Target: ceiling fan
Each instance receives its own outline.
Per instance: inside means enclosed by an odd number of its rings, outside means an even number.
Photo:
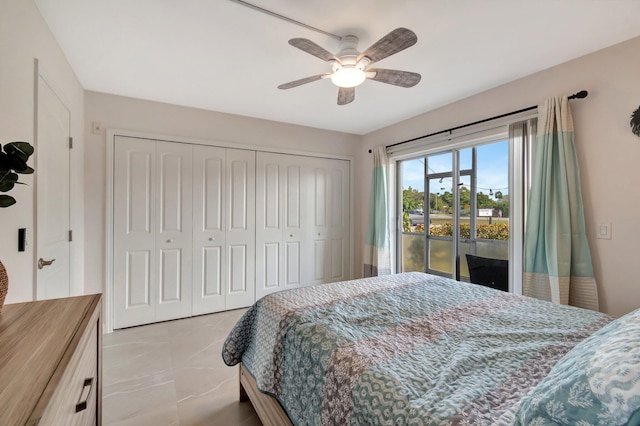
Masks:
[[[357,51],[358,38],[352,35],[348,35],[341,38],[339,52],[335,55],[308,39],[300,38],[289,39],[289,44],[331,64],[332,72],[316,75],[279,85],[278,89],[288,89],[322,79],[330,78],[333,83],[339,87],[337,104],[343,105],[353,102],[355,98],[355,88],[367,79],[407,88],[415,86],[421,80],[421,75],[417,73],[396,70],[376,68],[368,68],[372,64],[399,52],[417,43],[417,35],[412,31],[405,28],[397,28],[379,40],[363,52]]]

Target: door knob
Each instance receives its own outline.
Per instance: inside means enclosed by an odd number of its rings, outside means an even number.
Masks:
[[[209,237],[208,239],[209,241],[213,241],[216,239],[213,237]]]
[[[50,260],[44,260],[43,258],[39,258],[38,263],[37,262],[38,269],[42,269],[46,266],[48,266],[52,264],[56,259],[55,258]]]
[[[168,239],[167,238],[166,243],[172,243],[173,241],[173,239]]]

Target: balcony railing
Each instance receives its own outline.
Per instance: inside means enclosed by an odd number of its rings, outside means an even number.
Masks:
[[[451,239],[446,237],[430,236],[429,243],[428,269],[425,269],[425,234],[421,232],[402,232],[402,268],[403,272],[414,271],[431,271],[443,274],[452,274],[452,257],[453,243]],[[460,239],[460,271],[461,277],[469,277],[468,267],[465,258],[466,253],[484,257],[499,259],[508,259],[508,240],[479,239]]]

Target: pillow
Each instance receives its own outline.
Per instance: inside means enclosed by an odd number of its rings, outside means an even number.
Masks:
[[[543,380],[522,400],[516,416],[516,424],[521,425],[640,425],[640,308],[610,323],[577,345],[560,360]]]

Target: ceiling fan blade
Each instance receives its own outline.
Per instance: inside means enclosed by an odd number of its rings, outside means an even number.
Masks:
[[[321,59],[325,61],[337,60],[334,54],[331,53],[325,49],[310,40],[302,38],[293,38],[288,41],[289,44],[295,47]]]
[[[376,62],[401,51],[413,45],[417,42],[417,35],[412,31],[405,28],[397,28],[379,40],[359,55],[358,61],[365,57],[369,58],[371,62],[370,63]]]
[[[373,77],[367,77],[372,80],[406,88],[412,87],[419,83],[421,79],[421,75],[417,73],[387,69],[368,69],[366,73],[376,73]]]
[[[326,77],[330,76],[331,75],[327,73],[325,74],[316,75],[297,80],[282,84],[277,87],[280,89],[288,89],[319,80]]]
[[[356,88],[353,87],[349,88],[339,88],[337,104],[340,105],[345,105],[354,101],[355,97],[355,89]]]

